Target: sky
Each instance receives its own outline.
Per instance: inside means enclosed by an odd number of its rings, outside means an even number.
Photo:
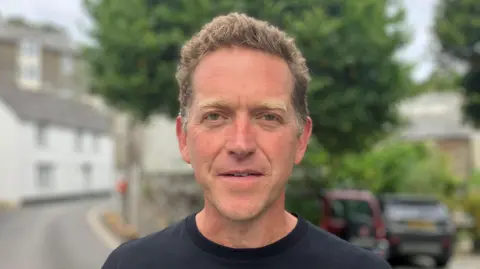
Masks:
[[[89,22],[82,8],[82,0],[1,0],[0,15],[7,17],[12,16],[21,16],[26,18],[35,22],[51,22],[65,27],[74,39],[82,41],[86,39],[85,31],[89,26]],[[415,71],[413,75],[416,80],[422,80],[428,76],[432,69],[432,60],[430,45],[433,37],[430,31],[433,24],[434,11],[437,0],[403,0],[407,13],[407,23],[412,31],[413,37],[411,44],[404,50],[400,53],[400,57],[407,61],[412,61],[416,63]]]

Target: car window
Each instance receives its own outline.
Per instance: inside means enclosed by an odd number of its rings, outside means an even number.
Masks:
[[[331,213],[332,217],[337,218],[342,218],[342,219],[346,218],[345,210],[345,206],[342,200],[333,200],[332,203]]]
[[[361,219],[367,222],[371,222],[373,214],[369,204],[367,201],[359,200],[333,200],[332,203],[332,217],[336,218],[347,219]]]

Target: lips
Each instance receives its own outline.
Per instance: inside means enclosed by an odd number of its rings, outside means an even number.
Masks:
[[[258,171],[254,170],[230,170],[232,171],[228,171],[220,173],[219,172],[219,176],[226,177],[238,178],[255,177],[259,177],[264,175],[264,174]]]

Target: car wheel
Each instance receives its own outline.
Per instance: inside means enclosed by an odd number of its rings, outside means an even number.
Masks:
[[[405,266],[410,265],[410,261],[409,257],[401,256],[395,256],[397,257],[392,257],[388,259],[390,265],[395,266]]]
[[[440,257],[435,259],[435,263],[437,268],[444,268],[446,267],[448,263],[450,258],[448,257]]]

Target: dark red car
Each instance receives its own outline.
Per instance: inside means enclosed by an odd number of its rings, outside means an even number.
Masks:
[[[332,190],[323,193],[321,196],[321,210],[320,227],[344,240],[358,246],[372,251],[385,258],[387,257],[388,246],[388,242],[386,238],[386,229],[379,202],[373,194],[368,191],[358,190]]]

